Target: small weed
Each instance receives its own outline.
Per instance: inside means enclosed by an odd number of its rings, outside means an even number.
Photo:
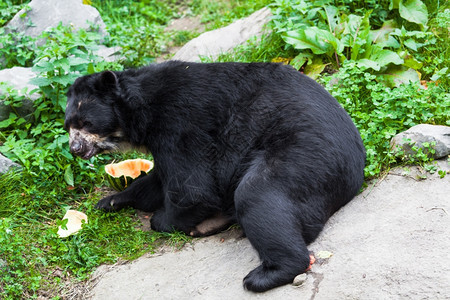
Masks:
[[[195,32],[181,30],[179,31],[175,31],[172,35],[171,40],[172,38],[171,44],[174,46],[181,46],[185,44],[192,39],[198,36],[199,34]]]

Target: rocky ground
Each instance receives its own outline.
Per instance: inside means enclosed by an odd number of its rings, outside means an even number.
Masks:
[[[424,173],[419,167],[395,168],[385,177],[373,182],[356,198],[332,217],[319,237],[309,248],[317,258],[312,270],[306,273],[306,280],[299,286],[287,285],[262,294],[254,294],[242,289],[242,279],[248,272],[259,264],[258,256],[246,238],[236,229],[211,237],[198,239],[180,250],[164,249],[157,254],[147,255],[135,261],[113,266],[102,266],[96,271],[86,296],[93,299],[328,299],[450,299],[450,262],[449,258],[450,240],[450,175],[441,179],[437,174]],[[445,160],[439,160],[439,169],[450,171],[449,163]]]

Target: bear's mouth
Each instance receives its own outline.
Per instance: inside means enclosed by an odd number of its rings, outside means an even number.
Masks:
[[[99,153],[105,151],[101,147],[97,146],[102,143],[103,143],[106,138],[100,137],[99,135],[90,133],[82,129],[75,129],[71,128],[69,131],[69,141],[70,151],[74,154],[84,159],[89,159]]]
[[[86,160],[98,154],[107,152],[120,151],[124,151],[128,149],[133,148],[128,142],[124,141],[122,132],[118,130],[114,132],[109,136],[100,136],[100,135],[91,133],[83,129],[77,129],[69,128],[69,144],[71,153],[82,158]]]
[[[77,155],[86,160],[87,160],[99,153],[103,151],[102,150],[98,148],[93,147],[88,147],[84,153],[77,154]]]

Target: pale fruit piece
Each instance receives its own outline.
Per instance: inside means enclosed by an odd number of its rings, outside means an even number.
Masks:
[[[64,221],[64,219],[68,219],[67,226],[66,224],[67,230],[61,228],[61,225],[57,233],[60,237],[66,237],[71,235],[79,231],[82,227],[82,220],[84,220],[86,224],[87,222],[87,218],[86,214],[83,213],[75,210],[68,210],[63,218]]]
[[[117,163],[113,163],[105,166],[105,171],[109,182],[112,187],[119,192],[122,191],[129,186],[136,179],[147,174],[153,167],[153,162],[145,159],[141,159],[131,159],[127,160]]]

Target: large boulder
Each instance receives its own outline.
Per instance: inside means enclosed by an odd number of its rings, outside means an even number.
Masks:
[[[72,25],[76,28],[81,28],[88,29],[91,25],[98,26],[99,32],[103,35],[107,34],[105,25],[98,11],[93,7],[88,5],[84,5],[82,0],[33,0],[28,4],[29,10],[25,8],[18,12],[10,22],[5,27],[12,31],[22,32],[26,35],[33,37],[37,37],[44,31],[49,28],[56,27],[61,21],[63,25]]]
[[[404,132],[397,134],[391,141],[391,145],[394,150],[403,150],[406,155],[415,155],[416,151],[412,147],[416,147],[423,150],[423,152],[436,159],[444,157],[450,154],[450,127],[448,126],[422,124],[414,126]],[[429,152],[430,148],[433,143],[435,143],[434,149],[435,153],[433,154]],[[423,144],[427,145],[427,143],[431,146],[426,148]]]
[[[193,62],[200,61],[200,57],[210,57],[214,59],[218,57],[219,55],[228,51],[239,45],[244,43],[248,40],[253,37],[262,35],[264,26],[270,20],[271,12],[268,8],[264,8],[257,11],[248,17],[243,19],[238,20],[231,24],[225,27],[204,33],[190,41],[177,52],[172,59]]]
[[[18,168],[21,166],[13,162],[7,158],[0,154],[0,174],[6,173],[8,171],[12,168]]]
[[[17,108],[17,112],[24,117],[34,111],[33,106],[33,101],[40,97],[40,94],[36,93],[31,93],[33,90],[38,88],[38,87],[29,83],[30,79],[36,76],[34,72],[30,68],[20,67],[12,67],[14,68],[0,70],[0,83],[3,82],[12,87],[13,89],[17,90],[18,94],[24,96],[24,99],[22,107]],[[12,110],[10,106],[4,105],[5,97],[5,91],[0,90],[0,122],[8,118],[10,113]]]

